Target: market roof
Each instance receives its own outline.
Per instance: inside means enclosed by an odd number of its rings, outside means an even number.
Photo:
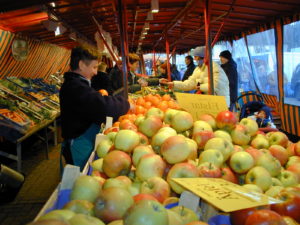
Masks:
[[[12,0],[1,0],[0,15],[0,29],[8,30],[17,33],[65,47],[70,48],[76,45],[74,36],[95,44],[94,35],[98,28],[92,18],[94,16],[103,29],[111,34],[113,44],[120,49],[121,44],[119,27],[118,26],[118,1],[112,0],[75,0],[53,1],[45,0],[41,1],[35,0],[18,1]],[[154,14],[149,13],[151,10],[151,0],[126,0],[126,13],[128,41],[129,49],[135,51],[141,41],[141,49],[144,51],[152,51],[154,45],[157,51],[165,51],[165,45],[164,38],[166,34],[170,44],[171,50],[175,47],[176,52],[184,52],[196,46],[205,44],[204,23],[204,1],[198,0],[159,0],[159,12]],[[211,3],[211,37],[214,38],[220,28],[221,24],[224,23],[220,38],[234,35],[258,26],[281,16],[289,16],[300,12],[300,0],[213,0]],[[53,31],[48,31],[52,29],[53,24],[46,21],[58,22],[67,29],[62,35],[55,36]],[[141,34],[144,26],[148,21],[150,27],[144,39],[141,39]],[[154,19],[148,17],[152,15]]]

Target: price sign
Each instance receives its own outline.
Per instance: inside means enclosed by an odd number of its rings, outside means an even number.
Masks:
[[[230,182],[223,179],[217,178],[173,178],[173,182],[174,181],[195,194],[217,208],[225,212],[230,212],[242,209],[265,205],[273,204],[283,202],[280,200],[278,200],[257,192],[252,192],[236,184]]]
[[[206,114],[210,114],[214,116],[216,116],[219,112],[223,111],[228,110],[228,106],[227,106],[225,97],[223,96],[205,95],[195,94],[179,93],[175,93],[176,98],[180,107],[186,110],[192,114],[194,120],[198,120],[201,115]]]

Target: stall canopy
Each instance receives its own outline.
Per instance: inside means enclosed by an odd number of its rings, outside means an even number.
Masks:
[[[111,34],[112,44],[120,50],[121,43],[118,22],[118,1],[110,0],[66,0],[62,1],[36,0],[17,1],[13,0],[2,0],[0,10],[0,29],[28,36],[32,38],[69,48],[77,45],[76,40],[80,39],[88,43],[96,45],[94,36],[97,28],[93,15],[103,30]],[[123,0],[126,10],[126,28],[128,36],[129,51],[136,51],[139,47],[143,52],[152,51],[154,47],[156,51],[165,51],[165,38],[168,38],[171,50],[176,46],[176,53],[182,53],[196,46],[205,44],[204,19],[204,1],[196,0]],[[283,16],[290,16],[300,11],[300,0],[295,0],[212,0],[211,5],[211,33],[212,41],[219,36],[218,40],[237,35],[244,31]],[[150,13],[157,8],[158,13]],[[60,34],[54,34],[59,29]]]

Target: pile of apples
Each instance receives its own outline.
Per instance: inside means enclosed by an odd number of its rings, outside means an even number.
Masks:
[[[90,217],[101,222],[92,224],[129,225],[142,224],[147,225],[187,225],[207,224],[198,220],[198,215],[190,209],[181,206],[177,206],[171,209],[165,209],[165,205],[177,201],[184,189],[173,181],[172,178],[190,178],[203,177],[222,178],[234,183],[242,185],[250,191],[257,191],[285,201],[282,203],[273,205],[262,212],[269,211],[277,216],[280,223],[267,222],[271,220],[273,216],[255,216],[262,210],[254,209],[246,215],[245,211],[240,211],[232,215],[232,224],[286,224],[281,216],[288,216],[300,223],[300,142],[296,143],[290,142],[285,134],[279,131],[266,133],[260,132],[255,121],[245,117],[239,123],[236,114],[229,111],[220,112],[216,117],[206,114],[201,116],[199,120],[195,121],[189,112],[169,108],[164,111],[156,107],[152,107],[143,114],[133,118],[129,117],[123,118],[111,128],[107,129],[96,148],[98,159],[91,163],[93,170],[91,176],[82,176],[78,178],[72,190],[71,201],[61,210],[75,211],[75,216]],[[72,222],[71,224],[89,224]],[[243,217],[243,221],[236,219]],[[73,214],[68,220],[74,218]]]

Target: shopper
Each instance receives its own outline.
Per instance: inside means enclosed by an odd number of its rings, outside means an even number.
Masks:
[[[220,57],[221,65],[222,69],[223,69],[227,76],[229,81],[230,101],[230,111],[233,111],[237,98],[238,92],[238,80],[237,65],[235,61],[233,60],[232,55],[229,50],[224,50],[226,51],[222,51],[219,56]]]
[[[177,89],[185,91],[195,90],[199,89],[202,93],[207,94],[208,92],[208,66],[204,63],[205,51],[205,46],[194,48],[194,58],[197,62],[197,66],[194,70],[192,75],[188,79],[184,81],[176,81],[170,82],[166,79],[160,79],[160,84],[167,84],[171,88]],[[229,94],[229,83],[228,79],[226,75],[222,69],[218,64],[213,62],[213,71],[214,91],[214,95],[225,96],[228,107],[230,103]]]
[[[94,147],[95,138],[100,129],[100,124],[105,122],[107,116],[113,117],[114,121],[127,112],[129,108],[129,104],[127,100],[120,96],[116,97],[108,96],[103,96],[92,88],[90,87],[91,79],[97,72],[98,64],[97,57],[88,52],[87,50],[78,47],[73,49],[72,48],[70,64],[71,72],[64,73],[64,82],[60,90],[60,106],[61,112],[62,134],[64,141],[62,145],[62,153],[65,158],[67,163],[76,165],[83,169],[86,162]]]
[[[107,64],[104,62],[100,62],[99,66],[98,67],[98,71],[97,75],[93,76],[91,80],[91,87],[95,89],[97,91],[102,90],[100,89],[104,89],[110,94],[108,95],[112,95],[113,92],[108,74],[106,72]]]
[[[109,78],[111,85],[112,88],[114,92],[118,90],[123,87],[123,77],[121,69],[122,65],[122,61],[118,60],[115,65],[111,70],[109,74]]]
[[[181,80],[181,75],[177,68],[176,64],[172,64],[171,67],[171,77],[172,81],[175,80]]]
[[[192,74],[195,68],[195,66],[192,56],[189,55],[185,57],[185,63],[187,67],[187,69],[184,74],[182,80],[183,81],[187,80]]]

